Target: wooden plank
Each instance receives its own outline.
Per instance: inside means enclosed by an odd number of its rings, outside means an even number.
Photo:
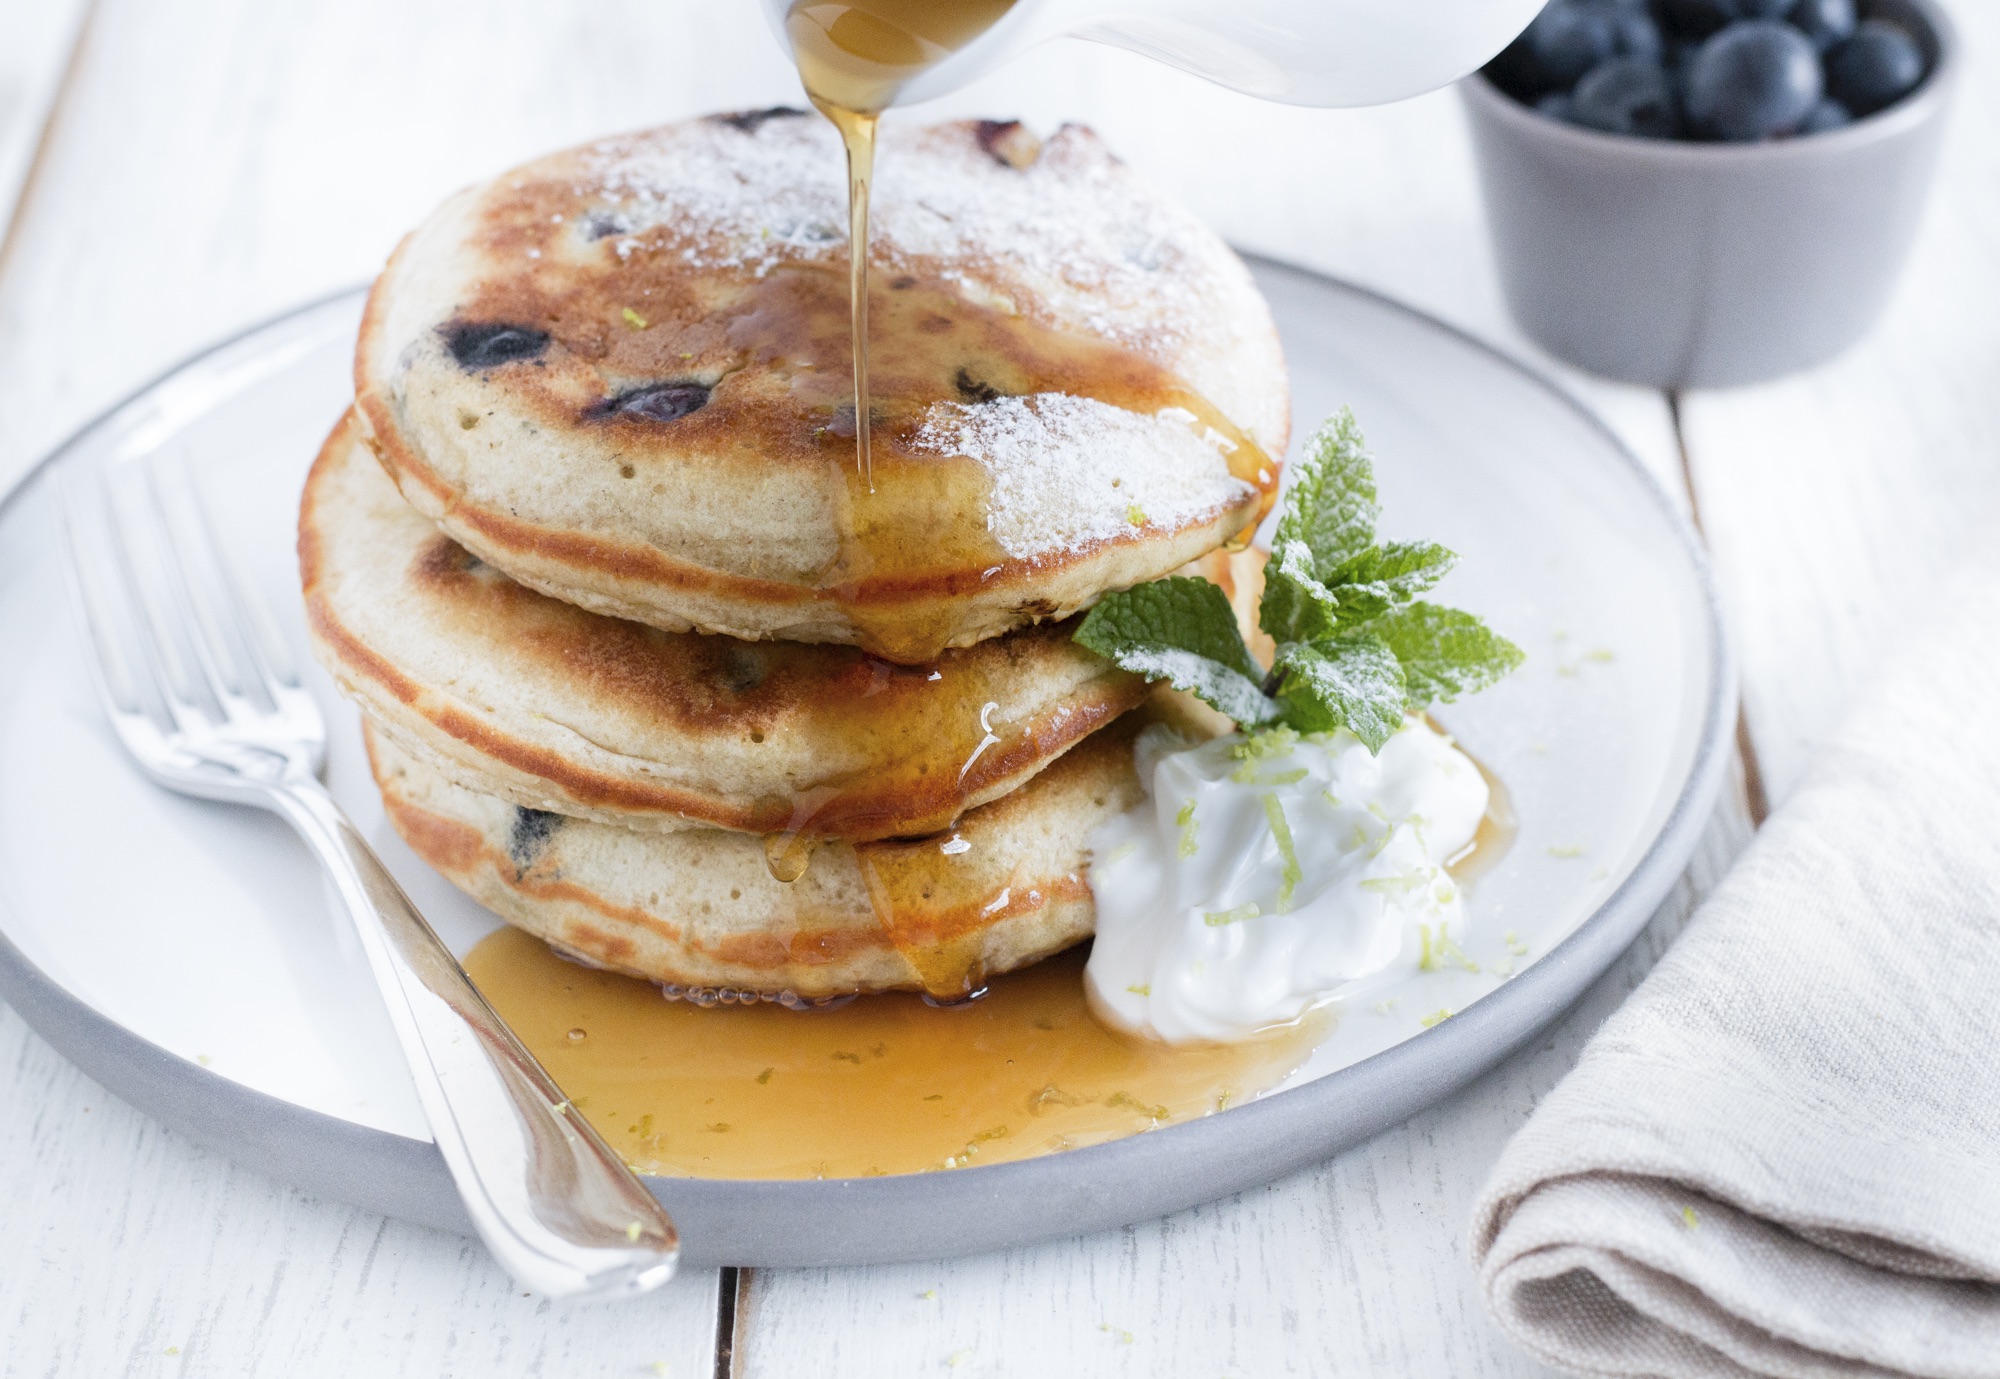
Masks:
[[[8,1374],[157,1376],[281,1374],[290,1379],[434,1379],[440,1375],[646,1375],[657,1362],[675,1379],[705,1379],[711,1370],[716,1311],[714,1270],[694,1270],[643,1300],[620,1306],[562,1309],[520,1293],[477,1243],[311,1198],[189,1144],[96,1087],[0,1007],[0,1213],[8,1246],[0,1255],[0,1370]]]
[[[1853,692],[1971,546],[2000,537],[2000,317],[2000,7],[1964,4],[1951,9],[1963,32],[1967,59],[1930,204],[1905,280],[1880,327],[1842,359],[1793,378],[1758,387],[1690,394],[1681,403],[1690,467],[1742,657],[1747,719],[1774,808],[1792,791],[1842,716]]]
[[[1733,791],[1707,832],[1691,869],[1632,948],[1560,1023],[1525,1050],[1454,1098],[1318,1168],[1272,1186],[1160,1221],[1083,1239],[968,1259],[901,1267],[750,1272],[737,1319],[739,1374],[753,1379],[809,1373],[837,1377],[948,1371],[956,1375],[1253,1376],[1336,1374],[1452,1375],[1460,1379],[1549,1374],[1498,1333],[1487,1320],[1468,1261],[1466,1233],[1471,1201],[1504,1142],[1573,1063],[1585,1040],[1649,970],[1746,841],[1749,832],[1739,793]]]
[[[0,32],[6,33],[6,42],[0,45],[0,243],[4,243],[4,227],[11,223],[14,206],[32,167],[79,34],[89,8],[88,0],[8,0],[0,5]]]

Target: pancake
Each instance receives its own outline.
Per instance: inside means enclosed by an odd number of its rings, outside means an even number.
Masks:
[[[1005,794],[1144,696],[1144,682],[1070,641],[1069,624],[1032,629],[942,656],[931,668],[900,668],[851,647],[742,642],[694,633],[672,633],[586,612],[520,586],[470,555],[407,504],[360,443],[350,416],[334,429],[309,475],[301,505],[299,547],[307,614],[317,653],[339,684],[409,753],[463,786],[530,808],[661,831],[696,826],[865,839],[936,832],[968,809]]]
[[[373,288],[356,352],[356,390],[369,441],[410,502],[481,558],[527,585],[579,606],[671,630],[854,645],[903,664],[1087,607],[1100,593],[1163,575],[1252,526],[1274,497],[1289,424],[1286,378],[1272,318],[1244,266],[1216,235],[1117,161],[1088,129],[1067,125],[1039,149],[1018,125],[971,122],[885,131],[874,200],[871,311],[872,488],[855,461],[842,150],[824,119],[771,110],[692,121],[558,153],[455,196],[404,241]]]
[[[1079,942],[1093,931],[1094,905],[1086,876],[1085,841],[1094,827],[1143,798],[1130,749],[1141,715],[1099,733],[1016,792],[967,814],[951,834],[912,841],[821,844],[803,875],[789,884],[772,879],[757,838],[708,828],[661,835],[529,810],[462,787],[369,727],[370,759],[392,824],[415,851],[465,892],[510,922],[594,963],[712,997],[714,988],[807,999],[899,988],[962,996],[985,976],[1024,966]]]

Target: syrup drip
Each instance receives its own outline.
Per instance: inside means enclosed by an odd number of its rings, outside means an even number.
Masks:
[[[848,170],[850,273],[850,321],[857,469],[869,493],[874,493],[871,418],[872,403],[868,373],[869,354],[868,285],[869,202],[879,115],[861,114],[833,106],[814,95],[814,105],[834,123],[843,140]]]
[[[784,883],[795,882],[805,875],[809,867],[814,847],[814,840],[795,832],[781,832],[764,835],[763,843],[768,871],[775,880]]]
[[[1447,871],[1462,885],[1467,885],[1490,872],[1512,848],[1518,833],[1518,819],[1509,790],[1501,779],[1461,744],[1456,744],[1473,762],[1486,782],[1489,792],[1488,804],[1471,841],[1446,863]]]
[[[799,1012],[764,1003],[703,1009],[664,1000],[648,982],[562,963],[533,937],[509,927],[486,937],[465,960],[477,985],[612,1147],[641,1173],[720,1178],[829,1178],[920,1172],[1023,1159],[1196,1119],[1270,1089],[1301,1064],[1327,1028],[1324,1014],[1242,1045],[1182,1048],[1126,1039],[1100,1026],[1087,1010],[1081,977],[1085,947],[995,980],[983,1001],[943,1010],[903,993],[861,998],[837,1011]]]
[[[985,985],[984,946],[989,927],[1018,911],[1038,908],[1044,901],[1041,891],[1004,884],[974,892],[989,896],[980,904],[942,910],[930,901],[965,890],[964,873],[980,865],[977,851],[950,855],[935,847],[862,847],[856,852],[879,926],[917,974],[927,996],[944,1003],[964,1002]],[[1068,880],[1080,893],[1088,890],[1080,876]]]
[[[1224,451],[1229,473],[1259,492],[1259,503],[1236,537],[1246,543],[1277,494],[1278,466],[1253,440],[1184,380],[1121,345],[1045,326],[987,303],[968,300],[952,283],[906,276],[868,286],[873,331],[870,466],[851,471],[838,552],[816,581],[853,597],[852,617],[882,654],[907,665],[936,660],[959,616],[947,598],[917,612],[896,596],[903,590],[936,590],[942,580],[959,580],[968,594],[984,583],[979,573],[1019,567],[988,529],[993,476],[981,459],[919,451],[915,437],[934,404],[1051,393],[1079,395],[1140,415],[1172,414]],[[831,267],[792,264],[748,286],[726,316],[710,359],[726,367],[754,361],[779,375],[792,400],[817,422],[807,451],[838,452],[858,441],[863,416],[849,410],[850,394],[833,363],[853,332],[849,276]],[[735,421],[720,400],[707,408],[719,427]],[[746,411],[745,430],[761,424]]]
[[[850,239],[850,304],[857,471],[869,492],[873,492],[869,374],[868,264],[869,200],[879,117],[907,82],[984,33],[1011,8],[1013,0],[793,0],[785,27],[802,81],[814,106],[833,123],[843,139],[848,171]]]

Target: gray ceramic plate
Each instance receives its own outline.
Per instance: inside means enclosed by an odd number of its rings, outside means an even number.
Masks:
[[[1517,847],[1472,893],[1467,945],[1484,970],[1419,974],[1393,1005],[1344,1011],[1329,1042],[1279,1091],[1221,1113],[1107,1145],[1001,1166],[853,1181],[654,1180],[696,1262],[777,1265],[872,1262],[980,1251],[1149,1218],[1274,1179],[1395,1123],[1480,1075],[1561,1012],[1629,943],[1686,864],[1724,775],[1734,687],[1713,593],[1691,533],[1637,463],[1593,417],[1533,373],[1438,323],[1361,290],[1277,265],[1258,264],[1290,355],[1300,432],[1341,404],[1352,404],[1379,455],[1388,533],[1443,539],[1466,557],[1445,593],[1488,616],[1531,653],[1517,677],[1444,715],[1447,724],[1509,782],[1523,821]],[[176,798],[146,785],[125,762],[92,702],[67,615],[45,470],[0,510],[0,996],[104,1086],[195,1139],[307,1190],[457,1231],[467,1226],[375,1003],[304,851],[269,817]],[[170,446],[182,450],[214,508],[226,544],[304,652],[291,555],[293,508],[306,464],[347,399],[348,359],[361,296],[351,293],[282,318],[188,363],[78,435],[51,463],[116,468]],[[316,684],[334,725],[328,780],[453,947],[462,953],[496,923],[415,860],[386,828],[361,760],[355,719],[323,679]],[[1505,981],[1507,932],[1529,955]],[[1419,1017],[1443,1006],[1460,1013],[1426,1030]]]

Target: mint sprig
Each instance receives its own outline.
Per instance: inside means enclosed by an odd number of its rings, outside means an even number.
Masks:
[[[1400,727],[1407,712],[1484,689],[1518,667],[1524,654],[1474,615],[1420,600],[1455,565],[1456,554],[1432,542],[1378,542],[1374,527],[1379,512],[1372,463],[1351,412],[1344,409],[1309,439],[1280,515],[1259,608],[1259,624],[1278,644],[1270,674],[1259,668],[1220,589],[1204,580],[1174,576],[1103,597],[1077,630],[1074,640],[1129,670],[1194,693],[1246,729],[1285,726],[1306,734],[1348,728],[1374,752]]]

